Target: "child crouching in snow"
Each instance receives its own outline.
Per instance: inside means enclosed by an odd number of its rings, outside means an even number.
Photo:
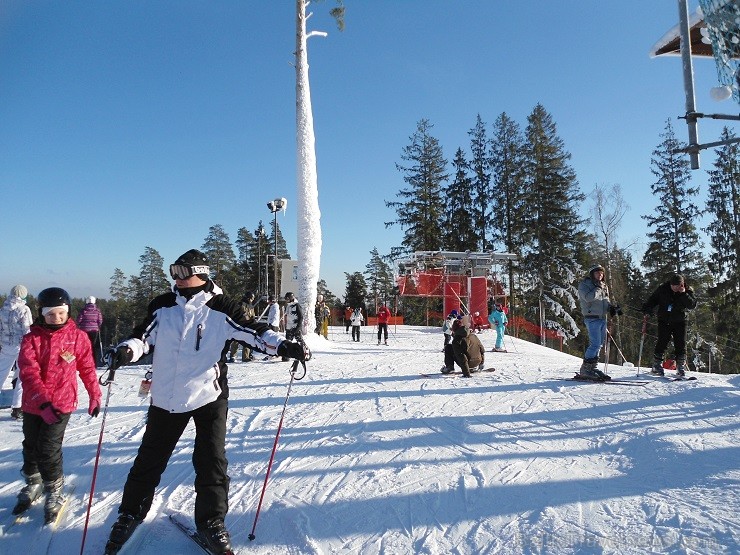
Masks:
[[[66,427],[72,412],[77,408],[77,376],[78,372],[89,397],[88,414],[97,416],[100,408],[101,392],[98,384],[91,344],[86,333],[78,329],[74,321],[70,317],[70,297],[64,289],[54,287],[43,290],[38,296],[39,316],[21,342],[18,364],[23,385],[22,409],[24,414],[23,423],[23,475],[27,483],[19,494],[13,514],[21,514],[46,491],[45,516],[47,524],[55,521],[64,501],[62,491],[64,479],[63,475],[62,444]]]

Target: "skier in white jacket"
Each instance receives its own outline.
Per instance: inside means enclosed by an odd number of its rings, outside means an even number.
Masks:
[[[194,249],[182,254],[169,269],[175,283],[173,291],[154,298],[149,305],[147,317],[135,328],[131,337],[117,346],[110,358],[111,370],[135,360],[153,350],[151,398],[146,427],[138,454],[128,475],[119,509],[119,516],[111,531],[108,549],[120,548],[150,509],[158,483],[178,440],[192,418],[195,424],[195,439],[192,459],[195,470],[195,524],[212,552],[221,553],[231,550],[230,538],[223,522],[228,509],[228,479],[225,449],[228,391],[226,358],[232,340],[238,340],[261,352],[303,360],[310,358],[310,352],[303,344],[286,340],[283,335],[254,320],[247,320],[240,302],[227,298],[209,276],[209,268],[203,253]]]
[[[30,309],[26,304],[28,289],[22,285],[16,285],[11,288],[9,296],[0,310],[0,389],[4,385],[11,372],[15,368],[20,349],[21,338],[28,332],[33,319]],[[15,383],[15,391],[11,405],[11,417],[18,419],[22,418],[21,406],[22,392],[22,386],[16,372]]]

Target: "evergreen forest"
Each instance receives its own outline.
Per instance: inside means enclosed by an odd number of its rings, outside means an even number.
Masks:
[[[577,285],[595,262],[604,266],[610,298],[624,313],[610,320],[610,363],[637,362],[643,327],[642,305],[654,289],[679,272],[696,294],[698,305],[688,316],[688,360],[691,370],[740,373],[740,341],[733,335],[740,322],[740,285],[737,268],[740,257],[740,159],[738,142],[718,147],[706,180],[699,183],[669,119],[657,139],[650,161],[653,183],[648,183],[655,202],[641,214],[648,228],[644,252],[620,241],[620,227],[629,208],[620,184],[595,184],[585,193],[570,162],[570,155],[551,115],[538,103],[521,126],[504,112],[489,126],[479,115],[468,132],[469,144],[455,147],[449,162],[429,120],[420,119],[395,165],[404,183],[394,199],[384,201],[392,217],[384,226],[402,229],[402,243],[383,254],[373,247],[364,271],[345,271],[346,287],[342,298],[330,291],[322,278],[316,287],[341,321],[345,306],[363,306],[365,315],[373,315],[380,303],[386,303],[412,325],[441,325],[441,319],[429,320],[429,314],[442,312],[441,298],[399,297],[395,282],[396,261],[416,251],[505,252],[518,256],[494,274],[507,292],[510,314],[561,336],[563,350],[580,357],[588,341],[577,300]],[[279,259],[291,258],[276,220],[265,226],[261,220],[254,229],[239,228],[234,243],[219,223],[210,227],[201,247],[211,265],[211,277],[228,294],[239,299],[249,290],[263,298],[275,289],[275,250]],[[110,278],[109,298],[97,300],[105,319],[101,333],[104,346],[113,345],[128,335],[152,298],[172,288],[164,260],[155,247],[147,246],[139,259],[140,274],[127,276],[117,267]],[[641,363],[648,366],[655,340],[655,317],[647,318]],[[523,329],[508,329],[509,333],[558,348],[562,347]],[[73,316],[85,305],[82,299],[73,299]],[[725,127],[721,139],[727,141],[735,136]],[[33,296],[29,296],[29,305],[36,314]],[[703,205],[696,203],[703,189]]]

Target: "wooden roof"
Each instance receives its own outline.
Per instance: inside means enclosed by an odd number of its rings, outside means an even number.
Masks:
[[[713,57],[713,52],[712,45],[702,41],[701,29],[706,26],[702,16],[697,13],[693,13],[689,19],[691,52],[693,56]],[[672,55],[680,55],[680,32],[679,25],[676,25],[667,32],[662,39],[655,44],[651,50],[651,56]]]

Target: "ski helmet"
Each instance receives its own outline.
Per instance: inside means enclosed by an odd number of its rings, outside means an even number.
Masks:
[[[42,316],[43,310],[45,308],[51,308],[63,306],[67,306],[68,311],[71,306],[71,299],[66,290],[56,287],[51,287],[41,291],[38,296],[38,308],[39,316]]]
[[[287,302],[293,302],[295,299],[294,294],[291,292],[287,292],[284,297]]]
[[[200,251],[196,249],[192,249],[182,254],[174,263],[170,265],[170,274],[173,279],[187,279],[196,274],[201,280],[208,281],[210,278],[210,270],[204,254]]]

